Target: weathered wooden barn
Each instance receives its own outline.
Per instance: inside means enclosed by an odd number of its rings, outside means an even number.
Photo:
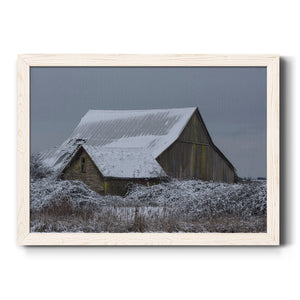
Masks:
[[[195,178],[203,180],[209,180],[231,183],[235,180],[235,168],[214,144],[203,121],[198,108],[183,108],[181,109],[170,109],[126,111],[89,110],[71,135],[61,146],[56,149],[44,154],[42,158],[45,164],[57,171],[61,179],[78,180],[83,181],[92,189],[101,194],[124,194],[129,183],[155,184],[168,177],[173,177],[181,179],[190,179]]]

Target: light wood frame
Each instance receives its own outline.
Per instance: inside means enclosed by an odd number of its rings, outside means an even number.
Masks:
[[[279,191],[280,187],[279,168],[279,121],[279,55],[273,55],[152,55],[96,55],[92,54],[82,55],[59,55],[29,54],[18,56],[18,100],[17,107],[18,112],[17,135],[18,139],[17,160],[18,214],[18,244],[23,245],[279,245],[279,234],[280,230],[279,219]],[[262,66],[267,68],[267,233],[262,233],[30,233],[30,177],[29,173],[30,157],[30,68],[34,66],[156,66],[211,66],[215,67],[236,66]]]

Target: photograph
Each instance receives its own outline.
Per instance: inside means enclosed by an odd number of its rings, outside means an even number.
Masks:
[[[156,66],[129,67],[117,66],[61,66],[30,66],[30,233],[61,233],[267,233],[267,68],[263,66],[214,67]]]
[[[300,73],[299,4],[295,1],[196,1],[109,1],[13,0],[1,2],[1,31],[2,125],[2,190],[1,225],[3,239],[1,299],[42,300],[81,300],[85,299],[176,300],[200,298],[211,300],[263,300],[300,299],[298,283],[300,264],[300,207],[298,183],[300,164],[299,146],[300,118]]]

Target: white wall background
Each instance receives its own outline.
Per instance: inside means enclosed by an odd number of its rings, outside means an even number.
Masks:
[[[0,294],[2,299],[182,299],[249,299],[299,299],[299,270],[300,266],[299,225],[300,204],[297,189],[299,158],[297,151],[300,145],[295,132],[300,125],[299,111],[300,53],[299,30],[299,8],[296,1],[265,1],[261,0],[243,1],[161,1],[75,1],[54,0],[50,1],[12,1],[0,1],[0,53],[1,119],[1,194],[0,225],[1,235]],[[281,109],[282,115],[281,131],[282,135],[282,246],[273,248],[259,247],[134,248],[20,247],[16,244],[16,64],[18,53],[201,53],[278,54],[282,55]]]

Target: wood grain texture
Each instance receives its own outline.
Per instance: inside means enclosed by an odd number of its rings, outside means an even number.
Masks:
[[[279,116],[280,116],[279,93],[279,56],[267,66],[267,193],[268,197],[267,206],[267,231],[276,244],[279,244],[280,222],[280,208],[279,204],[280,186],[280,134],[280,121]]]
[[[108,245],[139,246],[143,245],[148,246],[160,245],[158,246],[185,246],[192,245],[192,246],[203,245],[274,245],[274,240],[266,233],[249,233],[245,234],[241,233],[30,233],[23,241],[23,245],[99,245],[110,246]]]
[[[29,105],[30,93],[29,83],[30,75],[30,70],[29,65],[25,63],[23,59],[19,57],[18,62],[18,85],[17,114],[18,112],[17,121],[17,181],[18,219],[18,242],[22,243],[26,236],[28,236],[30,229],[29,219],[30,211],[30,201],[29,192],[30,188],[29,173],[29,161],[30,157],[29,155],[30,151],[29,150],[30,118],[29,114],[30,110],[30,103]]]
[[[279,55],[199,55],[195,54],[183,55],[124,55],[64,54],[54,55],[39,54],[33,55],[27,54],[18,56],[18,121],[17,126],[18,144],[17,157],[18,173],[17,177],[18,189],[18,243],[22,245],[171,245],[279,245],[279,192],[280,188],[279,163]],[[30,216],[29,193],[29,169],[30,103],[30,66],[169,66],[262,66],[267,67],[267,190],[267,233],[30,233],[29,220]]]
[[[96,54],[28,54],[22,55],[22,59],[31,66],[266,66],[266,64],[270,64],[279,56],[273,55],[205,55],[189,54],[185,55],[177,54],[160,54],[156,55],[146,54],[106,54],[102,55]]]

